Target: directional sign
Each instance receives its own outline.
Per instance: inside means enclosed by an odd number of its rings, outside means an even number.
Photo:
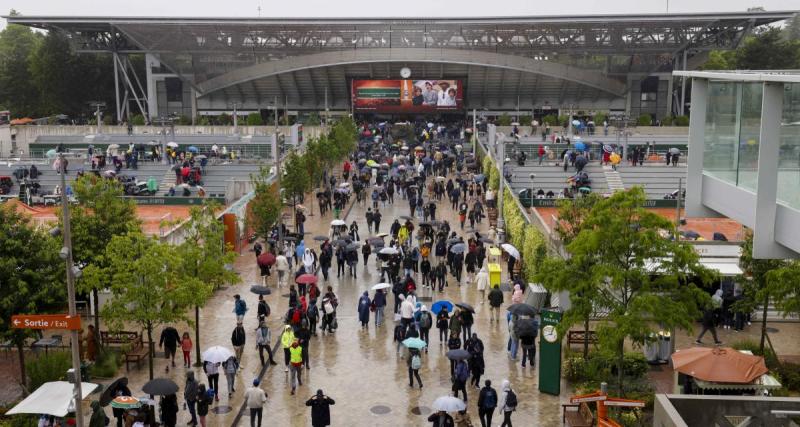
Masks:
[[[57,314],[55,315],[13,315],[11,320],[12,328],[19,329],[52,329],[81,330],[80,316],[71,316],[64,314]]]

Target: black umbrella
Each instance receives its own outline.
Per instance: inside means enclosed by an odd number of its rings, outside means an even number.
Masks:
[[[350,243],[351,243],[351,241],[344,239],[338,239],[333,242],[336,245],[340,246],[344,246]]]
[[[484,243],[490,244],[494,244],[495,242],[494,240],[489,238],[483,237],[482,236],[479,240]]]
[[[177,393],[179,389],[179,387],[176,383],[169,379],[165,378],[156,378],[148,382],[142,387],[142,391],[150,395],[155,395],[164,396]]]
[[[510,305],[507,309],[510,312],[515,315],[522,316],[528,316],[532,317],[536,315],[537,311],[534,307],[528,304],[520,303]]]
[[[474,308],[470,305],[466,303],[462,302],[461,303],[457,303],[456,306],[473,313],[475,312]]]
[[[299,240],[295,237],[291,236],[285,236],[284,235],[283,240],[288,241],[294,241]]]
[[[400,218],[408,221],[413,221],[414,219],[413,217],[407,216],[400,216]]]
[[[423,221],[418,223],[419,226],[430,226],[432,225],[431,222],[427,221]]]
[[[100,402],[101,406],[106,406],[110,404],[112,400],[117,396],[115,395],[117,387],[121,385],[127,387],[128,383],[128,377],[121,377],[109,385],[103,392],[100,398]]]
[[[354,243],[350,243],[345,247],[345,251],[347,252],[351,252],[355,251],[359,248],[358,244]]]
[[[470,353],[466,350],[462,349],[454,349],[456,350],[451,350],[446,353],[447,358],[453,360],[465,360],[470,358],[471,357]]]
[[[319,235],[314,237],[313,240],[323,242],[327,240],[328,240],[328,238],[327,236],[323,236]]]
[[[537,333],[536,322],[534,319],[521,319],[516,322],[515,328],[519,337],[528,337],[533,336],[535,337]]]
[[[271,290],[271,289],[265,286],[257,285],[252,285],[250,289],[251,292],[258,295],[270,295],[272,291]]]

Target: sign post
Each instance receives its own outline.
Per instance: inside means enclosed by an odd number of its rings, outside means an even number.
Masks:
[[[79,331],[81,328],[80,316],[72,316],[65,314],[55,314],[53,315],[13,315],[11,319],[12,328],[17,329],[37,329],[41,330],[48,329],[58,329]]]
[[[559,336],[557,327],[560,322],[562,313],[553,309],[543,309],[541,312],[540,362],[539,369],[539,391],[545,393],[556,395],[560,395],[561,375],[561,347],[562,337]]]

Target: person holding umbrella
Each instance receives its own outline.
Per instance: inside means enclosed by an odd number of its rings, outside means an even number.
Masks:
[[[368,291],[364,291],[362,295],[359,299],[357,307],[358,315],[359,320],[361,324],[362,330],[367,328],[369,322],[370,308],[372,303],[368,295]]]
[[[375,293],[372,303],[375,308],[375,323],[376,327],[383,325],[384,313],[384,309],[386,305],[386,295],[383,289],[378,289]]]
[[[441,410],[429,416],[427,420],[431,422],[433,427],[454,427],[454,421],[452,417],[445,411]]]
[[[121,396],[132,396],[130,389],[128,387],[128,380],[125,376],[116,381],[111,385],[107,391],[109,396],[113,398]],[[125,414],[124,410],[120,408],[113,408],[113,414],[117,421],[117,427],[123,427],[123,418]]]
[[[455,365],[454,376],[453,375],[454,380],[452,388],[454,395],[454,397],[458,397],[458,393],[460,390],[463,394],[463,399],[465,403],[468,400],[466,388],[466,382],[468,381],[470,373],[469,367],[466,361],[462,360],[458,360]]]
[[[535,340],[538,333],[539,322],[534,318],[517,319],[515,326],[523,352],[521,364],[524,369],[525,365],[528,360],[532,369],[535,365],[536,345]]]
[[[440,345],[444,342],[447,337],[447,333],[449,325],[449,312],[446,307],[442,307],[437,314],[436,322],[436,326],[439,331],[439,335]]]
[[[311,408],[312,427],[323,427],[331,425],[330,414],[330,405],[334,405],[336,401],[325,395],[321,389],[319,389],[314,397],[307,400],[305,404]]]
[[[409,378],[409,387],[413,388],[414,381],[414,377],[416,377],[420,390],[423,386],[419,373],[419,370],[422,366],[422,361],[419,348],[409,348],[409,356],[406,361],[407,363]]]

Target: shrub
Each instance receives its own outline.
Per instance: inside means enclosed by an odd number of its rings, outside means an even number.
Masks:
[[[556,125],[558,121],[558,117],[553,114],[548,114],[550,115],[547,115],[542,118],[542,122],[543,124],[552,126]]]
[[[316,112],[312,112],[308,114],[308,115],[305,119],[304,124],[308,126],[318,126],[321,124],[321,120],[320,115]]]
[[[178,125],[182,125],[186,126],[187,125],[192,125],[191,120],[188,116],[182,115],[178,117],[175,123]]]
[[[497,118],[496,123],[497,126],[510,126],[512,122],[512,118],[506,113],[503,113],[502,115]]]
[[[132,116],[130,122],[133,125],[137,126],[141,126],[145,124],[145,120],[144,116],[140,114],[135,114],[137,115]]]
[[[255,112],[249,113],[246,119],[246,124],[249,126],[262,126],[263,124],[263,119],[260,114],[261,113]]]
[[[218,125],[226,126],[232,124],[232,118],[228,113],[224,113],[219,116],[215,120]]]
[[[206,116],[198,116],[195,121],[196,125],[201,126],[208,126],[210,125],[210,121],[208,117]]]
[[[684,115],[679,116],[675,117],[674,121],[674,125],[677,126],[683,126],[681,127],[689,126],[689,117]]]
[[[652,123],[652,118],[650,114],[641,114],[637,120],[637,124],[640,126],[650,126]]]
[[[665,116],[661,121],[662,125],[665,126],[669,126],[673,125],[674,118],[673,117],[668,115],[669,116]]]
[[[573,383],[578,383],[586,380],[587,361],[581,356],[570,356],[572,357],[565,358],[563,373],[564,378]]]
[[[608,117],[607,114],[603,113],[596,113],[593,119],[597,127],[598,126],[602,126],[605,121],[607,121]]]
[[[117,353],[109,350],[101,351],[98,358],[94,364],[90,366],[89,373],[91,377],[108,378],[113,378],[116,374],[120,365],[120,359]]]
[[[29,384],[30,390],[35,390],[46,382],[66,380],[67,370],[71,368],[71,356],[69,352],[61,351],[56,352],[43,355],[32,361],[26,364],[26,372],[29,379]]]
[[[780,381],[784,388],[796,392],[800,392],[800,364],[788,363],[784,363],[777,367],[776,371],[780,377]]]

